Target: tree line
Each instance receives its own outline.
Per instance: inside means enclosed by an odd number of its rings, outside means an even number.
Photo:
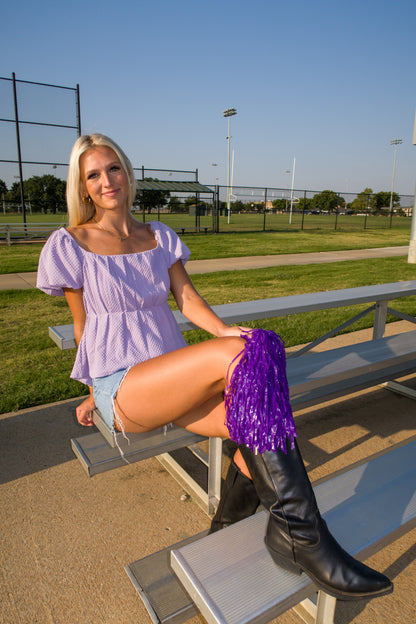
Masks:
[[[66,212],[66,181],[60,179],[49,174],[41,176],[33,176],[23,181],[25,205],[30,212],[35,212],[44,214],[49,213],[53,213]],[[175,197],[170,198],[170,192],[157,190],[137,191],[134,205],[143,209],[147,212],[151,212],[153,209],[162,208],[171,200],[172,206],[176,206]],[[9,190],[6,183],[0,179],[0,198],[3,204],[3,209],[12,212],[19,210],[21,205],[21,199],[20,182],[14,182]],[[150,177],[145,180],[152,180]]]
[[[316,194],[311,198],[305,197],[295,198],[291,208],[297,212],[313,213],[382,214],[390,210],[391,192],[380,192],[374,193],[371,188],[367,188],[356,196],[354,200],[348,203],[346,199],[334,191],[326,190]],[[32,176],[24,181],[25,206],[32,212],[45,213],[53,213],[66,212],[66,201],[65,196],[66,182],[51,174],[40,176]],[[148,213],[159,209],[166,208],[171,212],[189,212],[197,203],[199,207],[212,206],[192,195],[182,199],[168,191],[154,190],[143,190],[137,192],[134,205],[139,210],[143,210]],[[3,205],[3,211],[16,212],[19,208],[21,203],[20,182],[14,182],[9,190],[6,183],[0,179],[0,195]],[[251,201],[245,202],[238,200],[231,203],[230,207],[233,212],[263,212],[265,208],[265,203],[260,201],[256,202]],[[290,198],[283,198],[272,201],[272,212],[286,212],[290,207]],[[396,214],[401,214],[400,205],[400,197],[397,193],[393,193],[392,207]],[[225,208],[225,202],[220,202],[220,210]],[[157,179],[145,178],[150,181]]]
[[[293,209],[300,212],[313,213],[325,213],[334,214],[338,213],[351,214],[358,214],[363,213],[376,215],[385,213],[390,210],[391,193],[382,191],[375,194],[371,188],[367,188],[358,194],[353,201],[349,202],[343,197],[335,192],[330,190],[325,190],[316,194],[312,198],[302,197],[298,198],[293,205]],[[287,211],[291,199],[280,199],[272,202],[273,208],[277,211],[282,212]],[[392,200],[392,208],[397,213],[400,208],[400,197],[397,193],[393,193]]]
[[[296,212],[303,212],[307,214],[362,214],[385,214],[390,210],[391,192],[375,192],[370,188],[366,188],[363,192],[359,193],[353,201],[349,202],[335,191],[327,190],[317,193],[312,197],[293,197],[291,202],[291,197],[277,199],[270,202],[250,200],[246,202],[239,200],[230,203],[230,211],[241,212],[256,212],[261,213],[265,210],[278,213],[288,212],[292,202],[292,210]],[[393,193],[392,207],[395,213],[406,214],[400,207],[400,197],[397,193]],[[225,206],[222,202],[221,207]]]

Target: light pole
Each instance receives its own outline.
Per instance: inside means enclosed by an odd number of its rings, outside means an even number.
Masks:
[[[227,164],[227,202],[228,222],[230,222],[230,202],[231,198],[230,187],[230,144],[231,137],[230,130],[230,121],[231,117],[237,114],[237,110],[234,108],[230,108],[223,111],[223,116],[228,118],[228,134],[226,138],[228,143]]]
[[[408,263],[416,264],[416,186],[415,189],[414,203],[412,213],[411,228],[408,257]],[[413,137],[413,145],[416,145],[416,113],[415,115],[415,119]]]
[[[390,201],[390,226],[391,228],[393,209],[393,194],[394,188],[395,172],[396,164],[397,150],[397,146],[402,143],[402,139],[396,139],[390,141],[390,144],[395,146],[394,155],[393,169],[392,180],[391,194]]]

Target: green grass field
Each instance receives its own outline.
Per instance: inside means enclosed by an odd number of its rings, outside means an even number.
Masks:
[[[337,215],[319,215],[305,214],[303,218],[303,226],[305,230],[332,230],[336,229],[354,231],[378,229],[410,230],[410,219],[406,217],[394,217],[390,229],[390,216]],[[294,212],[290,224],[288,214],[276,214],[268,213],[248,214],[232,214],[229,224],[227,216],[219,216],[219,222],[220,232],[225,233],[235,232],[272,230],[277,231],[299,231],[302,226],[302,214]],[[146,215],[144,220],[159,219],[173,228],[192,227],[196,225],[195,216],[187,214],[172,214],[161,212],[150,215]],[[51,214],[44,215],[36,213],[32,214],[28,213],[26,219],[28,224],[63,224],[67,223],[67,213],[57,215]],[[0,226],[5,223],[23,224],[22,215],[16,214],[0,214]],[[210,215],[204,216],[200,215],[200,226],[212,227],[212,219]],[[137,212],[135,215],[138,220],[143,221],[142,213]]]

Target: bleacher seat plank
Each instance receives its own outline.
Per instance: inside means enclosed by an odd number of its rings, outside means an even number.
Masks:
[[[410,331],[405,333],[320,352],[312,352],[297,358],[291,358],[287,360],[287,374],[292,405],[315,402],[322,398],[328,399],[336,395],[345,394],[350,390],[355,391],[386,381],[395,377],[403,376],[416,370],[416,331]]]
[[[388,301],[398,298],[416,295],[416,280],[366,286],[317,292],[232,303],[212,306],[215,313],[227,324],[238,323],[275,317],[367,303],[375,302],[386,306]],[[49,327],[49,334],[52,340],[62,349],[76,348],[72,325]],[[173,313],[181,331],[195,330],[195,325],[184,316],[180,311],[177,310]],[[384,319],[380,327],[374,328],[377,336],[381,336],[384,329]]]
[[[124,457],[120,453],[118,448],[109,445],[100,432],[82,436],[71,440],[72,449],[89,475],[91,476],[131,463],[166,453],[180,448],[187,447],[202,441],[207,438],[172,425],[169,429],[162,428],[149,432],[138,434],[127,434],[129,441],[119,438]]]
[[[198,610],[187,594],[170,567],[170,553],[173,548],[178,548],[202,538],[208,534],[208,529],[178,543],[148,556],[125,567],[127,573],[136,590],[145,604],[151,618],[155,624],[181,624],[192,617],[198,614]]]

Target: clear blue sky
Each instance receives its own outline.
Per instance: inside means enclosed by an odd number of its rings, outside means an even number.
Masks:
[[[232,148],[235,152],[235,185],[290,187],[290,174],[296,156],[295,188],[359,192],[369,186],[375,191],[390,190],[394,155],[391,139],[404,139],[398,148],[395,190],[403,194],[413,194],[416,180],[416,147],[412,143],[416,106],[416,0],[352,0],[346,1],[276,0],[175,0],[118,0],[74,0],[67,2],[22,0],[3,4],[0,44],[0,76],[9,78],[14,70],[18,79],[72,86],[80,84],[83,132],[99,131],[110,135],[123,146],[135,166],[199,170],[201,181],[211,184],[215,176],[220,184],[226,184],[227,158],[225,108],[236,107],[239,114],[231,120]],[[41,132],[38,128],[24,128],[22,142],[24,159],[66,161],[75,136],[71,131]],[[46,99],[45,94],[22,89],[21,119],[74,123],[72,94]],[[0,127],[0,158],[13,158],[14,126],[1,122]],[[11,113],[5,92],[10,86],[0,84],[0,118]]]

